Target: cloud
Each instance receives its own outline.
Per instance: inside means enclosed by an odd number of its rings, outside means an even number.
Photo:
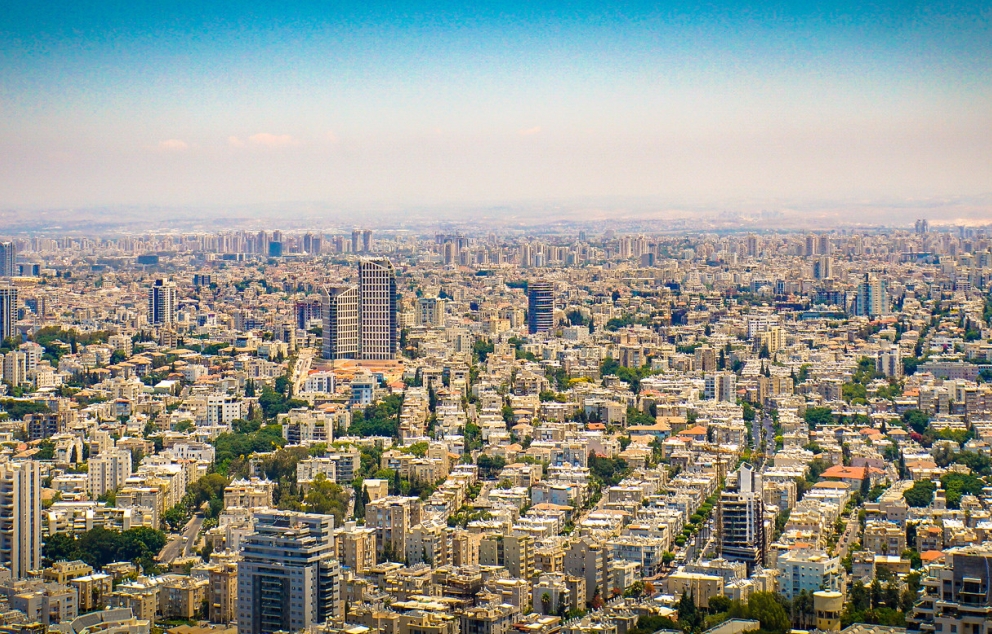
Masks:
[[[299,145],[299,143],[296,139],[289,135],[277,135],[269,133],[258,133],[247,138],[251,144],[270,147],[282,147]]]
[[[228,144],[233,147],[239,147],[237,148],[245,147],[245,143],[240,139],[236,136],[228,136]]]
[[[520,130],[518,135],[525,136],[529,136],[538,134],[542,131],[541,127],[537,126],[534,127]]]
[[[186,151],[190,146],[184,141],[177,139],[170,139],[159,142],[158,149],[166,151]]]

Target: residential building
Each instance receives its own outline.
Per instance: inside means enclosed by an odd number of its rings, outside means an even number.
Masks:
[[[40,464],[34,460],[0,463],[0,557],[0,565],[9,568],[14,579],[25,578],[30,572],[41,570],[42,524]]]
[[[170,326],[176,322],[178,305],[178,290],[176,285],[173,281],[166,279],[156,279],[148,293],[148,320],[151,325]]]
[[[278,631],[296,632],[344,615],[340,583],[340,569],[335,553],[332,516],[281,511],[255,513],[255,532],[244,540],[242,547],[242,561],[238,563],[237,616],[239,634],[271,634]]]
[[[736,474],[735,483],[720,494],[719,515],[720,526],[717,532],[722,536],[720,549],[723,557],[732,561],[742,561],[747,564],[749,573],[756,566],[764,564],[767,547],[764,522],[764,506],[762,498],[761,475],[749,464],[744,462]]]

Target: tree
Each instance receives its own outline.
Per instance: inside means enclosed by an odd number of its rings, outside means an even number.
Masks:
[[[324,474],[317,474],[310,485],[304,501],[304,508],[308,513],[328,514],[335,515],[335,526],[343,525],[344,516],[347,510],[350,497],[349,493],[335,482],[328,480]]]
[[[541,597],[542,613],[545,614],[551,614],[551,599],[550,595],[546,592],[544,592]]]
[[[849,596],[850,603],[855,612],[863,612],[870,608],[870,595],[867,589],[861,580],[856,580],[852,586]]]
[[[687,590],[683,590],[683,593],[676,607],[679,618],[679,625],[684,632],[695,632],[700,630],[704,619],[703,615],[699,611],[694,601],[692,596]]]
[[[985,485],[981,479],[973,475],[950,472],[945,474],[941,478],[941,482],[946,492],[947,507],[951,509],[959,509],[962,496],[967,495],[980,496]]]
[[[762,629],[768,632],[784,633],[791,628],[790,619],[785,609],[772,592],[759,592],[751,595],[748,601],[747,610],[749,617],[759,621]]]
[[[811,408],[807,408],[804,415],[804,419],[811,429],[823,425],[828,425],[833,423],[832,410],[828,407],[815,407]]]
[[[920,434],[924,433],[929,425],[929,417],[924,413],[917,409],[910,409],[903,413],[902,418],[903,422],[914,431]]]
[[[49,566],[56,561],[64,561],[72,559],[76,552],[76,541],[73,536],[65,533],[54,533],[45,540],[43,547],[43,556],[45,560],[45,564]]]
[[[501,456],[490,456],[487,454],[480,454],[477,460],[480,478],[491,479],[505,467],[505,459]]]
[[[792,603],[793,624],[800,629],[805,629],[813,622],[814,606],[812,593],[802,589]]]
[[[926,480],[921,480],[914,483],[913,487],[908,490],[904,493],[904,498],[909,506],[919,508],[927,507],[931,504],[936,486],[932,481]]]

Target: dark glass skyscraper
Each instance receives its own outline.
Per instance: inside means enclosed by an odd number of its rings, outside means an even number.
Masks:
[[[554,285],[550,282],[539,281],[528,284],[528,327],[529,333],[534,334],[550,331],[554,325]]]
[[[0,277],[12,277],[17,275],[16,266],[16,246],[11,242],[0,242]]]

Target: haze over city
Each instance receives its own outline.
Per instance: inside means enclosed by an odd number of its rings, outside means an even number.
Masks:
[[[992,22],[988,2],[901,3],[676,3],[336,3],[59,3],[12,3],[0,17],[0,207],[8,211],[126,208],[129,214],[154,214],[153,208],[202,210],[223,217],[230,209],[254,205],[307,204],[335,213],[438,209],[457,218],[481,208],[508,204],[538,217],[550,205],[573,211],[727,210],[739,206],[794,209],[811,206],[857,217],[857,205],[957,207],[980,216],[992,191]]]

